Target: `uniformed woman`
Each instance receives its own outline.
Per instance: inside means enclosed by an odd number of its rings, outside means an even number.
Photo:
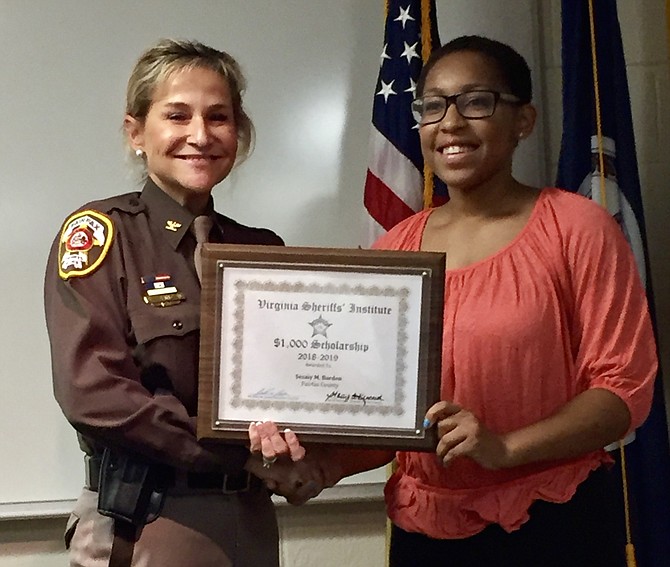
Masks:
[[[55,396],[67,419],[77,431],[86,462],[86,486],[67,524],[66,539],[72,566],[107,565],[217,567],[276,567],[278,563],[278,529],[271,499],[262,479],[297,504],[309,497],[295,487],[318,486],[318,476],[286,457],[269,466],[260,456],[239,445],[202,446],[195,436],[199,337],[200,285],[194,255],[198,239],[224,243],[282,245],[282,239],[270,230],[245,226],[215,211],[211,192],[250,151],[254,128],[241,103],[245,80],[236,61],[228,54],[196,42],[164,40],[140,55],[128,83],[124,128],[131,157],[144,169],[143,190],[85,204],[65,220],[50,252],[45,281],[46,316],[51,348]]]

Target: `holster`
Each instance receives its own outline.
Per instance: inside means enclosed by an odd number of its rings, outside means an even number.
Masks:
[[[130,523],[138,528],[155,520],[161,513],[168,485],[166,476],[165,468],[133,455],[105,448],[103,452],[98,490],[98,510],[100,514]]]

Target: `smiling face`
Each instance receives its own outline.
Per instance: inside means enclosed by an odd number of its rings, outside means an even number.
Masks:
[[[207,203],[212,189],[228,175],[235,162],[238,146],[238,132],[228,83],[218,72],[204,67],[193,67],[175,71],[156,87],[147,115],[143,120],[127,115],[124,124],[131,146],[144,152],[149,177],[164,191],[174,199],[195,213],[201,212]]]
[[[515,105],[500,100],[492,117],[480,119],[466,119],[459,115],[454,104],[449,107],[444,117],[440,122],[419,127],[423,156],[435,174],[453,190],[466,191],[488,184],[506,183],[512,181],[512,157],[519,140],[530,133],[534,124],[535,112],[531,105]],[[509,94],[509,89],[492,60],[474,51],[457,51],[447,55],[435,63],[426,78],[423,95],[442,95],[449,96],[470,90],[490,90]]]

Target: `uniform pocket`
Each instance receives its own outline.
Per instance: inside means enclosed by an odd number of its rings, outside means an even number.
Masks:
[[[129,313],[137,344],[146,344],[159,337],[180,337],[199,329],[199,307],[185,303],[162,308],[145,305]]]

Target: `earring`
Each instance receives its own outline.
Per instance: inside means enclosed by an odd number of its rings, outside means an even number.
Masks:
[[[135,153],[138,158],[142,158],[144,154],[143,150],[139,148],[135,150]]]
[[[525,137],[525,133],[523,132],[519,132],[518,137],[519,139],[523,139]]]

